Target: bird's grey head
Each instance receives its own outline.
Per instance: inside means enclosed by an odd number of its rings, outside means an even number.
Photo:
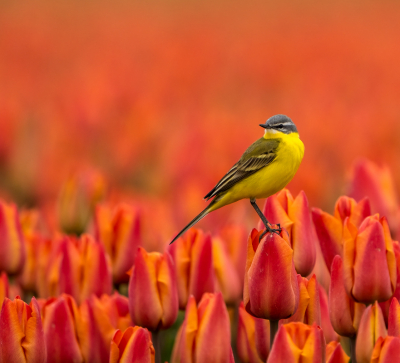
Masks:
[[[287,134],[294,132],[298,133],[298,131],[295,125],[292,120],[288,117],[284,115],[279,114],[274,116],[273,116],[266,121],[265,124],[261,124],[259,125],[267,130],[265,131],[271,130],[284,133]]]

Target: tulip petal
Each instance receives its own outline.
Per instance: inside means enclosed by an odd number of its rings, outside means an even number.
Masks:
[[[371,358],[371,363],[385,363],[400,362],[400,338],[398,337],[387,336],[386,338],[380,337],[377,341],[374,347]]]
[[[400,305],[397,299],[398,298],[393,298],[391,304],[390,303],[388,322],[388,334],[389,336],[393,336],[400,337]]]
[[[349,363],[350,359],[350,358],[344,351],[339,342],[335,341],[333,341],[326,345],[326,363]]]

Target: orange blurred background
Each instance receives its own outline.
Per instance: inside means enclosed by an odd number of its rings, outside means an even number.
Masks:
[[[305,157],[297,175],[289,186],[294,195],[304,189],[311,204],[331,211],[338,196],[345,192],[349,172],[354,161],[363,156],[389,165],[399,186],[400,126],[400,50],[399,3],[392,1],[374,2],[262,1],[247,2],[151,1],[134,2],[118,0],[113,2],[99,1],[36,1],[32,2],[6,1],[0,4],[0,194],[25,206],[40,205],[56,199],[62,185],[70,174],[90,167],[103,173],[112,191],[129,194],[146,206],[150,214],[153,207],[163,211],[154,215],[172,222],[167,234],[175,232],[206,206],[202,198],[237,160],[248,145],[263,135],[263,130],[257,125],[276,113],[287,114],[296,124],[306,148]],[[242,201],[204,219],[199,226],[213,229],[227,221],[235,222],[245,217],[255,222],[256,215],[247,201]]]

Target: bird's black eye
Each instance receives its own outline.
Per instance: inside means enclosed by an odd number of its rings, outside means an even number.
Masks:
[[[280,128],[279,129],[283,128],[283,125],[281,124],[277,125],[276,124],[276,128]]]

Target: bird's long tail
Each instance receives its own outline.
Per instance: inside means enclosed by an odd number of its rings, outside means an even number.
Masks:
[[[214,200],[199,214],[185,227],[184,227],[182,231],[178,233],[170,243],[170,245],[174,242],[183,234],[190,228],[193,226],[203,218],[211,211],[212,211],[211,207],[215,204],[215,200]]]

